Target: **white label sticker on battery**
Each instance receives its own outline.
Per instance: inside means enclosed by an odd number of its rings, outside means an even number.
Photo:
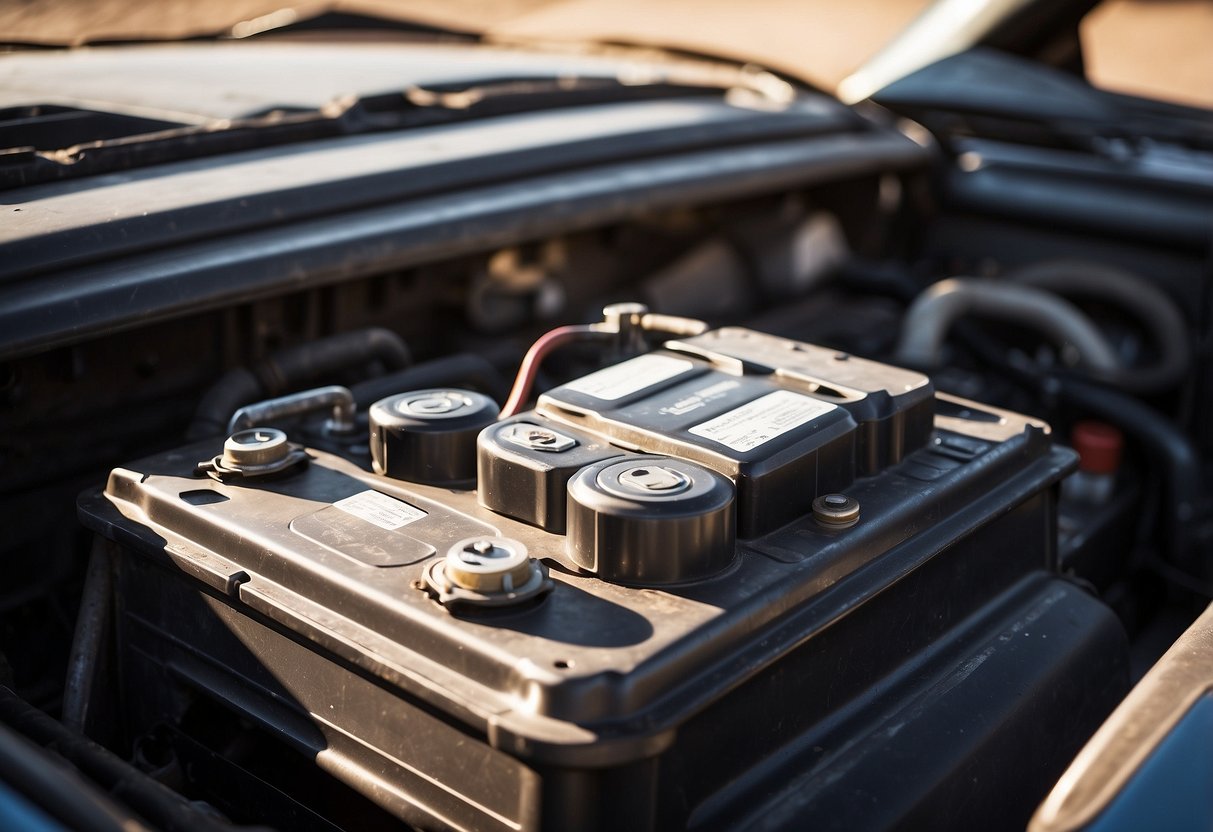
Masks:
[[[836,409],[835,405],[789,391],[777,391],[690,428],[689,433],[720,443],[738,452],[747,452],[781,435]]]
[[[601,370],[565,385],[563,389],[584,394],[605,401],[614,401],[674,377],[695,367],[692,361],[663,355],[644,355]]]
[[[387,530],[394,530],[427,516],[427,512],[421,509],[373,490],[367,490],[333,503],[333,507]]]

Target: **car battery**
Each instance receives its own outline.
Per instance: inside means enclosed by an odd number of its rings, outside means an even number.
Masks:
[[[735,327],[682,339],[546,392],[533,410],[502,421],[479,393],[444,389],[407,391],[376,404],[369,413],[373,465],[296,444],[274,427],[257,427],[131,463],[79,501],[82,522],[112,543],[122,714],[130,736],[182,720],[192,703],[203,699],[268,731],[357,792],[414,827],[484,830],[863,827],[1022,820],[1128,686],[1125,638],[1113,615],[1094,597],[1056,575],[1056,485],[1075,463],[1038,420],[938,394],[924,375]],[[1027,756],[1037,765],[1011,777],[1002,766]]]

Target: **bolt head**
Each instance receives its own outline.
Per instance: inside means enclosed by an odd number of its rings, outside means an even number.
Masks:
[[[813,502],[812,509],[814,517],[820,525],[831,528],[846,528],[854,525],[858,522],[860,514],[860,505],[855,499],[844,494],[832,493],[817,497]]]

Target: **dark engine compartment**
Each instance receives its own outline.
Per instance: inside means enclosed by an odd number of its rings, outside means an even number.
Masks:
[[[908,94],[885,103],[935,131],[871,107],[841,155],[826,137],[769,140],[825,153],[794,181],[741,175],[707,189],[618,182],[611,208],[568,201],[510,211],[505,226],[464,222],[440,241],[410,241],[308,271],[306,246],[283,246],[281,275],[253,270],[248,291],[219,290],[189,310],[170,298],[122,319],[107,306],[94,325],[43,337],[31,312],[0,367],[0,479],[6,577],[0,590],[0,722],[69,760],[84,778],[71,801],[160,827],[419,828],[1021,828],[1086,740],[1208,602],[1213,576],[1208,461],[1213,450],[1213,285],[1209,193],[1198,184],[1140,179],[1097,152],[1006,139],[933,118]],[[307,452],[265,478],[242,476],[222,454],[228,433],[274,427]],[[117,257],[5,289],[13,321],[60,276],[98,302],[119,289]],[[534,571],[451,583],[448,550],[482,542],[519,548]],[[511,381],[535,341],[556,326],[576,330],[534,363],[533,396],[511,396]],[[232,248],[271,259],[254,226],[232,236]],[[221,267],[201,260],[188,291],[208,292]],[[627,490],[629,481],[665,494],[659,509]],[[407,408],[418,390],[458,400]],[[171,255],[132,253],[131,274]],[[677,498],[688,481],[705,493],[688,509]],[[466,423],[444,422],[447,406],[475,411]],[[307,219],[299,239],[315,240],[324,217]],[[1140,221],[1143,200],[1171,219]]]

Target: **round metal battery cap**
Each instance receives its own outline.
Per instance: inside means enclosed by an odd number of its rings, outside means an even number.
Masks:
[[[497,420],[498,406],[491,398],[473,391],[437,388],[406,392],[380,400],[372,405],[368,412],[372,461],[376,472],[397,479],[436,485],[466,485],[474,482],[476,475],[476,438],[480,431]]]
[[[721,572],[732,562],[735,552],[735,493],[732,481],[718,473],[686,460],[650,455],[610,459],[581,469],[568,483],[566,550],[573,562],[607,581],[636,586],[669,584],[703,579]]]
[[[531,573],[530,559],[525,545],[517,541],[504,538],[479,537],[466,539],[454,545],[447,551],[445,574],[455,586],[480,592],[495,592],[512,591],[527,582]]]
[[[274,428],[257,427],[238,431],[225,440],[223,451],[223,462],[230,467],[270,465],[285,458],[291,451],[285,432]]]

